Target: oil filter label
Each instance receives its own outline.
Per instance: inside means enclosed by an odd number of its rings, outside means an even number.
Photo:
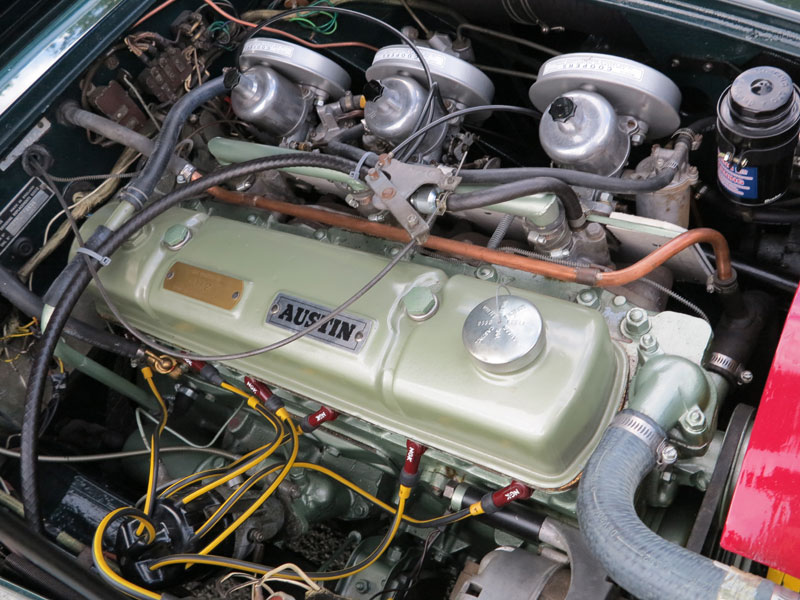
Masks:
[[[758,167],[737,168],[719,157],[718,160],[718,180],[723,188],[733,195],[746,199],[757,199],[758,185]]]

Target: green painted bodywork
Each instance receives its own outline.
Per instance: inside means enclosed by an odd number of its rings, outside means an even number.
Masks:
[[[230,363],[229,367],[486,468],[548,490],[566,485],[575,480],[621,402],[628,375],[624,351],[612,339],[600,313],[562,300],[514,288],[511,292],[535,303],[546,323],[546,348],[533,364],[520,372],[502,376],[483,373],[469,358],[461,340],[462,323],[477,304],[506,290],[494,284],[415,263],[403,262],[346,313],[374,322],[362,351],[356,353],[307,337],[272,353]],[[112,263],[100,275],[119,308],[135,327],[170,343],[201,353],[235,352],[276,342],[291,333],[265,321],[278,292],[329,307],[340,304],[386,264],[384,257],[176,207],[165,213],[114,255]],[[244,280],[244,293],[234,309],[227,310],[163,289],[166,273],[178,261]],[[429,286],[437,293],[440,305],[435,315],[424,322],[413,322],[405,313],[402,297],[415,286]],[[169,226],[182,223],[193,230],[192,239],[178,251],[169,251],[160,243]],[[91,218],[83,234],[103,222],[113,207],[104,208]]]

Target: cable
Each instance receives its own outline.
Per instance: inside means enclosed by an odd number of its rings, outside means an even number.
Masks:
[[[285,464],[282,464],[261,469],[251,476],[230,495],[203,524],[195,533],[195,537],[199,538],[203,536],[211,530],[229,511],[236,503],[260,481],[285,467]]]
[[[525,115],[537,119],[541,118],[541,113],[533,109],[508,105],[482,105],[480,106],[470,107],[454,111],[434,120],[416,131],[397,145],[391,152],[392,156],[397,156],[397,153],[419,137],[423,135],[428,131],[452,119],[467,115],[486,111],[515,113]]]
[[[366,569],[379,559],[391,544],[399,528],[405,508],[406,501],[408,496],[402,492],[402,486],[397,508],[389,530],[377,547],[363,560],[358,564],[335,571],[315,573],[310,571],[306,576],[315,581],[333,581],[349,577]],[[225,567],[263,575],[272,571],[269,567],[236,559],[213,555],[206,555],[201,550],[201,554],[181,554],[171,555],[154,560],[150,565],[150,570],[156,570],[163,567],[176,564],[202,564]],[[295,575],[281,573],[280,576],[287,579],[296,580],[301,578]]]
[[[168,415],[168,409],[153,379],[153,373],[151,367],[142,367],[141,372],[157,401],[161,410],[161,418],[157,428],[151,436],[149,473],[148,484],[144,509],[146,515],[151,516],[155,507],[159,467],[159,444],[160,438],[166,426]],[[139,528],[138,535],[142,534],[144,525]]]
[[[233,410],[227,420],[222,424],[209,442],[203,445],[193,442],[170,427],[166,427],[165,430],[180,441],[191,447],[200,449],[210,447],[215,444],[225,431],[230,423],[246,404],[246,401],[242,401],[235,410]],[[158,422],[158,419],[140,408],[136,408],[137,422],[139,414],[143,415],[154,422]]]
[[[207,555],[222,542],[254,513],[259,509],[274,492],[290,471],[296,459],[299,449],[298,432],[285,408],[281,408],[276,412],[282,421],[291,432],[291,443],[292,447],[290,455],[286,463],[280,472],[270,485],[249,508],[240,515],[221,533],[199,551],[199,555]]]
[[[611,271],[610,268],[586,262],[566,260],[552,257],[538,252],[512,247],[501,247],[500,251],[531,257],[549,262],[575,267],[587,267],[598,268],[605,271]],[[653,280],[642,276],[639,280],[655,288],[680,303],[684,305],[701,318],[709,323],[711,322],[705,312],[696,305],[667,287]]]
[[[149,543],[153,541],[156,536],[155,529],[144,513],[131,507],[122,507],[111,512],[103,518],[95,532],[92,544],[92,556],[94,564],[103,579],[119,590],[139,600],[161,600],[162,596],[128,581],[115,572],[108,563],[103,552],[103,538],[106,530],[113,521],[124,517],[128,517],[138,520],[142,526],[144,532],[148,533]]]
[[[468,23],[461,23],[456,29],[456,38],[463,38],[462,31],[466,29],[474,31],[481,34],[491,36],[525,46],[551,56],[558,56],[563,53],[520,37],[519,37],[480,26]]]
[[[206,4],[212,8],[218,13],[230,21],[249,28],[254,28],[258,31],[264,31],[282,36],[307,47],[314,49],[319,49],[343,47],[362,47],[377,52],[378,48],[369,44],[355,41],[322,43],[322,44],[313,43],[278,29],[270,28],[266,26],[239,19],[226,12],[211,0],[203,0]],[[270,23],[282,19],[287,13],[285,12],[277,17],[268,20]],[[308,12],[307,7],[293,11],[296,12]],[[337,10],[341,12],[342,8]]]
[[[51,174],[50,177],[55,182],[67,183],[83,181],[100,180],[129,178],[137,176],[140,172],[136,171],[131,173],[112,173],[92,175],[87,175],[71,177],[58,177]]]
[[[37,354],[32,363],[28,384],[23,420],[21,450],[21,491],[24,499],[26,520],[38,532],[42,531],[37,478],[38,433],[41,415],[41,408],[50,362],[64,326],[79,298],[91,279],[91,271],[82,268],[83,260],[72,261],[62,273],[57,304],[54,308],[40,342]],[[106,256],[113,253],[132,234],[170,207],[229,179],[267,169],[295,166],[322,166],[348,173],[353,169],[354,162],[331,156],[307,154],[287,155],[263,158],[222,168],[200,180],[190,182],[147,206],[140,212],[135,214],[115,232],[103,227],[99,228],[90,240],[97,251]]]
[[[424,35],[427,40],[432,36],[432,32],[429,30],[409,4],[407,0],[400,0],[403,7],[414,21],[420,29]]]
[[[275,439],[269,444],[261,448],[248,460],[242,462],[222,476],[194,491],[181,499],[181,504],[187,504],[206,493],[245,473],[252,468],[267,458],[282,444],[285,430],[283,421],[279,421]]]
[[[148,449],[139,450],[123,451],[86,455],[67,456],[65,455],[40,455],[36,458],[39,462],[50,463],[73,463],[96,462],[129,458],[144,456],[151,454]],[[236,455],[217,448],[193,448],[181,446],[174,446],[172,447],[160,448],[160,453],[196,452],[218,456],[234,461],[240,458]],[[18,459],[22,458],[20,452],[3,448],[0,448],[0,455],[11,458]]]
[[[255,356],[279,349],[293,342],[306,336],[332,320],[365,295],[379,282],[417,245],[416,241],[410,240],[392,259],[385,267],[353,295],[322,318],[294,334],[268,345],[243,352],[217,355],[201,355],[184,352],[177,353],[175,349],[161,344],[145,336],[129,324],[127,320],[120,312],[95,273],[92,273],[101,295],[118,322],[132,335],[142,343],[160,352],[198,361],[218,361],[235,360]]]

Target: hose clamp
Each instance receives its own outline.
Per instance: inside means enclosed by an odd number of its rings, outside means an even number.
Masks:
[[[653,452],[656,456],[660,456],[662,448],[666,442],[666,435],[661,427],[657,425],[654,421],[634,411],[628,410],[624,410],[616,415],[609,427],[619,428],[629,432],[644,442]]]

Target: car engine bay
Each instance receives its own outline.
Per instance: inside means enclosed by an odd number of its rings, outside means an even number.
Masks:
[[[0,288],[4,346],[0,364],[0,580],[45,598],[454,600],[767,599],[799,599],[798,569],[756,525],[738,529],[757,454],[769,442],[796,459],[800,426],[791,385],[781,406],[765,399],[798,360],[788,333],[800,309],[792,299],[800,275],[798,158],[800,57],[771,39],[735,38],[688,19],[683,24],[602,1],[317,0],[313,2],[91,0],[85,32],[106,28],[76,60],[64,44],[59,83],[26,108],[25,118],[1,114]],[[793,536],[789,499],[766,489],[777,516],[765,517]]]

